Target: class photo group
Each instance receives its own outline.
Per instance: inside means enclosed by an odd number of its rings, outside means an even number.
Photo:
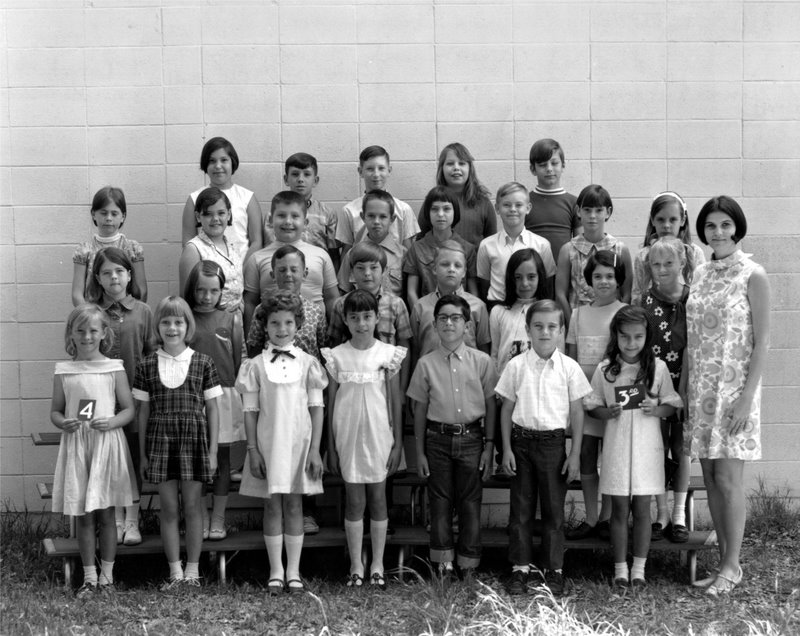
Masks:
[[[529,150],[531,188],[512,180],[492,194],[479,180],[474,156],[461,142],[442,147],[431,183],[420,186],[420,214],[392,195],[390,150],[371,144],[357,158],[363,191],[339,210],[314,197],[325,167],[305,151],[285,158],[282,190],[263,211],[253,192],[235,181],[241,159],[229,139],[213,137],[201,148],[199,166],[208,185],[188,195],[182,217],[182,252],[176,255],[179,294],[148,301],[146,255],[134,236],[126,236],[125,183],[109,185],[95,193],[88,213],[94,236],[73,252],[72,312],[65,319],[65,358],[55,364],[51,420],[61,433],[52,494],[52,511],[74,517],[84,573],[78,597],[113,591],[117,546],[141,543],[140,495],[145,482],[158,488],[160,533],[169,570],[161,590],[189,590],[203,585],[199,564],[203,542],[227,538],[226,511],[232,479],[241,481],[239,494],[263,500],[263,539],[269,565],[266,589],[271,596],[305,591],[300,565],[305,533],[317,531],[314,497],[323,493],[323,475],[339,476],[344,484],[344,529],[349,560],[341,585],[387,590],[384,556],[392,501],[391,476],[410,467],[426,482],[430,511],[429,558],[434,576],[452,584],[471,579],[481,564],[482,483],[491,478],[509,481],[507,593],[520,596],[539,586],[559,596],[570,586],[563,555],[571,540],[596,537],[610,542],[614,571],[598,573],[619,588],[645,587],[650,541],[688,542],[686,507],[692,461],[700,462],[720,553],[716,568],[692,584],[711,597],[725,597],[743,580],[740,556],[745,524],[744,463],[760,459],[761,384],[769,342],[769,286],[765,270],[740,249],[747,232],[747,217],[736,199],[714,192],[692,213],[677,191],[639,193],[652,202],[625,236],[642,234],[641,244],[628,246],[605,230],[614,209],[611,192],[594,183],[571,195],[561,186],[567,152],[555,139],[538,139]],[[574,528],[564,524],[567,484],[580,480],[586,517]],[[244,466],[234,465],[233,444],[247,444]],[[368,533],[369,563],[361,558]]]

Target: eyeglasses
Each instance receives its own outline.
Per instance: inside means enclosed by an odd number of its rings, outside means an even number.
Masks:
[[[448,315],[444,314],[440,314],[436,316],[436,320],[438,323],[443,325],[448,323],[457,324],[465,321],[463,314],[454,314]]]

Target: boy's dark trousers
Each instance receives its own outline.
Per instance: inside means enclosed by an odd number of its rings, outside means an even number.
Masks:
[[[516,475],[511,478],[510,492],[509,543],[509,559],[513,565],[527,565],[532,562],[532,541],[537,495],[541,504],[542,536],[541,569],[560,570],[563,565],[564,541],[564,507],[567,489],[566,476],[561,473],[566,459],[565,430],[537,431],[513,425],[511,437],[511,445],[516,464]]]
[[[466,432],[461,434],[451,433],[458,425],[439,424],[429,421],[426,433],[426,452],[430,473],[428,482],[431,516],[430,551],[431,560],[438,563],[456,561],[460,568],[476,568],[479,564],[481,553],[480,518],[482,495],[481,473],[478,468],[483,447],[482,432],[480,422],[464,425]],[[459,533],[457,547],[453,541],[452,518],[454,507],[458,512]]]

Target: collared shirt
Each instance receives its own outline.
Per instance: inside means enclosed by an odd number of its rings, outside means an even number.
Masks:
[[[376,327],[376,337],[384,343],[393,345],[402,340],[409,340],[412,336],[412,331],[407,310],[402,300],[389,292],[384,292],[382,286],[376,295],[378,302],[378,321]],[[345,324],[343,307],[346,296],[342,296],[337,299],[334,304],[328,329],[328,347],[333,348],[348,340],[348,331]]]
[[[359,197],[348,203],[340,210],[336,228],[336,240],[345,245],[355,245],[356,234],[365,226],[361,214],[363,197]],[[394,196],[395,220],[391,223],[389,234],[396,240],[401,243],[419,233],[420,229],[415,215],[410,205]]]
[[[114,333],[114,341],[110,350],[105,353],[110,358],[121,359],[123,363],[129,384],[132,388],[137,362],[149,353],[155,350],[152,340],[152,312],[148,305],[136,299],[129,295],[119,301],[114,301],[105,294],[99,304],[108,317],[111,329]]]
[[[156,351],[158,366],[159,380],[167,389],[174,389],[179,387],[185,382],[192,358],[195,352],[192,348],[187,347],[184,351],[176,356],[172,356],[160,348]],[[204,401],[223,395],[222,387],[218,384],[204,390]],[[149,393],[144,390],[134,388],[132,392],[134,398],[146,402],[150,401]]]
[[[484,239],[479,246],[477,256],[477,274],[479,278],[490,281],[490,288],[488,292],[488,300],[500,301],[505,298],[505,282],[506,268],[511,255],[516,251],[527,248],[533,248],[541,257],[548,277],[555,276],[556,267],[549,243],[546,239],[524,228],[517,238],[510,237],[503,227],[496,235]]]
[[[609,250],[621,257],[625,244],[609,234],[605,234],[603,238],[596,243],[589,242],[582,234],[571,239],[569,243],[570,277],[570,286],[568,298],[570,305],[573,309],[578,306],[591,303],[594,299],[594,291],[584,278],[584,270],[590,256],[598,251]]]
[[[464,424],[473,422],[484,417],[486,413],[486,400],[492,397],[497,378],[493,363],[488,355],[478,350],[468,347],[462,342],[453,352],[441,345],[418,361],[407,390],[407,395],[414,400],[428,404],[427,419],[450,424]]]
[[[428,232],[421,238],[412,243],[405,255],[403,261],[403,273],[420,277],[420,297],[432,292],[436,289],[437,285],[434,267],[436,252],[441,246],[437,241],[432,232]],[[476,247],[464,239],[457,233],[453,232],[449,240],[453,240],[463,247],[466,260],[466,278],[473,278],[477,277],[476,268]]]
[[[402,265],[406,248],[389,234],[381,242],[377,244],[387,256],[387,263],[382,275],[382,287],[389,290],[398,297],[402,295]],[[341,264],[338,275],[339,287],[345,291],[351,291],[354,287],[354,282],[351,273],[351,269],[348,253]],[[363,231],[356,236],[356,243],[363,242],[369,242],[375,244]]]
[[[501,397],[515,402],[511,418],[513,423],[526,428],[540,431],[566,429],[569,424],[571,402],[581,399],[593,391],[579,364],[556,349],[548,360],[543,359],[532,349],[511,359],[507,364],[494,391]]]
[[[410,321],[414,340],[418,344],[420,356],[431,352],[439,346],[440,340],[435,328],[434,308],[441,295],[438,289],[419,299],[412,310]],[[465,326],[464,343],[469,347],[476,348],[490,343],[490,339],[488,313],[485,304],[478,298],[459,287],[454,294],[467,300],[470,307],[471,319]]]

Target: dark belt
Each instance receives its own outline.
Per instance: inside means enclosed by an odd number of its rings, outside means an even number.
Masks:
[[[546,439],[561,439],[565,437],[565,429],[545,430],[538,430],[526,428],[513,423],[512,433],[527,439],[535,439],[539,440]]]
[[[442,434],[455,436],[464,435],[476,432],[480,432],[482,428],[480,419],[473,422],[461,424],[451,424],[428,420],[427,421],[427,430]]]

